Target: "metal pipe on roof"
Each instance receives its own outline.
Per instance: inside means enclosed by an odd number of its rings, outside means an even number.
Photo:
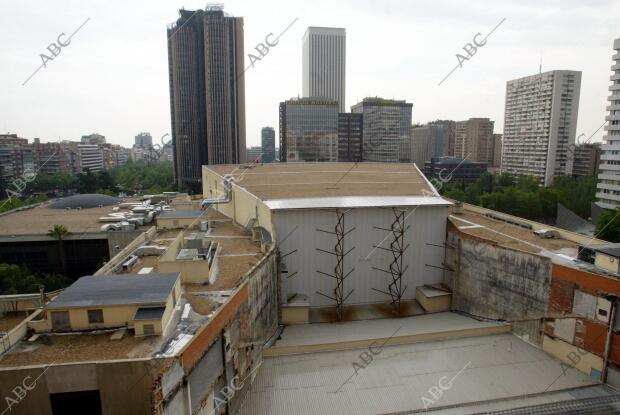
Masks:
[[[234,179],[232,175],[229,174],[224,176],[224,195],[219,198],[208,198],[204,199],[201,203],[201,209],[205,209],[214,204],[228,203],[231,201],[232,189],[232,183]]]

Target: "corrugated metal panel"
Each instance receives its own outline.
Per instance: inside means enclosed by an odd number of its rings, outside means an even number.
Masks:
[[[332,208],[353,208],[376,207],[407,206],[447,206],[452,205],[452,203],[440,197],[431,196],[429,191],[429,196],[372,196],[360,197],[356,196],[338,197],[305,198],[268,200],[264,202],[271,210],[290,209]]]
[[[333,232],[337,221],[335,210],[286,210],[275,212],[274,221],[278,245],[288,273],[282,276],[282,300],[286,301],[287,296],[295,293],[307,295],[311,306],[332,306],[332,301],[315,292],[331,294],[336,284],[333,278],[319,274],[317,270],[332,274],[336,263],[335,256],[317,251],[317,247],[332,252],[336,242],[336,236],[316,230],[321,229]],[[391,239],[387,232],[373,227],[389,228],[394,220],[394,213],[388,208],[362,208],[347,210],[344,221],[345,231],[356,228],[345,237],[344,252],[354,247],[353,251],[345,257],[344,272],[355,269],[345,280],[344,287],[345,294],[354,289],[346,303],[353,304],[385,302],[390,298],[386,295],[376,292],[372,288],[387,290],[390,275],[372,268],[387,269],[392,259],[392,253],[373,247],[383,242],[382,247],[388,247]],[[443,282],[443,270],[425,265],[441,266],[444,256],[444,249],[430,244],[443,245],[445,238],[447,207],[431,206],[410,208],[406,214],[406,225],[411,227],[405,232],[405,243],[410,245],[404,255],[404,261],[409,267],[403,278],[403,287],[407,286],[403,299],[414,299],[416,286]],[[286,279],[295,272],[295,276]]]

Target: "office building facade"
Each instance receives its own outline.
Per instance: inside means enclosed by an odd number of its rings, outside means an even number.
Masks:
[[[302,45],[302,92],[304,97],[311,97],[324,98],[339,101],[339,112],[345,113],[346,59],[346,31],[342,28],[309,27],[303,36]]]
[[[284,162],[297,161],[338,161],[338,125],[339,121],[338,102],[334,100],[330,100],[315,98],[297,98],[280,103],[279,110],[280,150],[280,160]]]
[[[274,162],[276,157],[275,148],[275,131],[273,127],[263,127],[261,130],[261,140],[262,156],[261,161],[265,163],[269,163]]]
[[[204,10],[191,11],[179,10],[180,17],[168,30],[168,47],[170,98],[175,177],[178,184],[195,192],[201,191],[201,165],[216,164],[235,164],[245,162],[246,151],[245,136],[245,111],[243,18],[227,16],[220,5],[213,5]]]
[[[541,184],[549,186],[555,177],[572,173],[572,158],[569,153],[570,146],[574,144],[579,103],[581,76],[579,71],[556,70],[512,80],[507,82],[501,171],[517,175],[532,176],[539,179]]]
[[[412,104],[401,100],[389,100],[381,98],[366,98],[352,107],[352,113],[363,114],[363,160],[377,162],[411,162],[411,134]]]
[[[421,169],[425,167],[425,162],[434,158],[447,156],[449,140],[449,129],[448,125],[440,123],[429,123],[425,125],[416,125],[411,127],[411,161],[416,164]]]
[[[605,133],[598,175],[597,195],[598,204],[604,208],[613,209],[620,206],[620,37],[614,41],[610,81],[608,103],[609,104],[606,108],[608,112],[606,119],[608,121],[605,127]]]
[[[480,162],[476,162],[469,160],[456,157],[442,157],[438,158],[434,158],[424,163],[423,172],[428,179],[434,178],[443,181],[470,182],[476,181],[483,173],[487,171],[488,163]]]
[[[338,161],[345,162],[357,162],[362,161],[363,149],[363,114],[345,113],[339,113],[338,118]]]

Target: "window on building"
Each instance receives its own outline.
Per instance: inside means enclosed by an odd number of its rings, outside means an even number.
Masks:
[[[154,325],[152,324],[144,324],[143,327],[143,334],[146,335],[152,335],[155,333],[154,330]]]
[[[95,309],[93,310],[88,310],[88,321],[90,324],[95,323],[102,323],[104,322],[103,313],[102,309]]]

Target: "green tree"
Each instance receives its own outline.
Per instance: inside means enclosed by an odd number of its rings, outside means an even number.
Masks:
[[[48,236],[58,240],[59,254],[64,275],[67,275],[66,261],[64,249],[64,238],[70,234],[67,228],[63,225],[57,225],[52,226],[54,227],[48,231]]]
[[[620,242],[620,208],[613,210],[608,210],[601,214],[597,224],[595,233],[598,239],[600,239],[611,242]]]
[[[0,294],[5,295],[12,294],[35,293],[39,290],[39,285],[43,285],[47,292],[63,288],[71,284],[71,279],[58,274],[42,274],[38,275],[30,272],[27,267],[12,264],[0,263]]]

